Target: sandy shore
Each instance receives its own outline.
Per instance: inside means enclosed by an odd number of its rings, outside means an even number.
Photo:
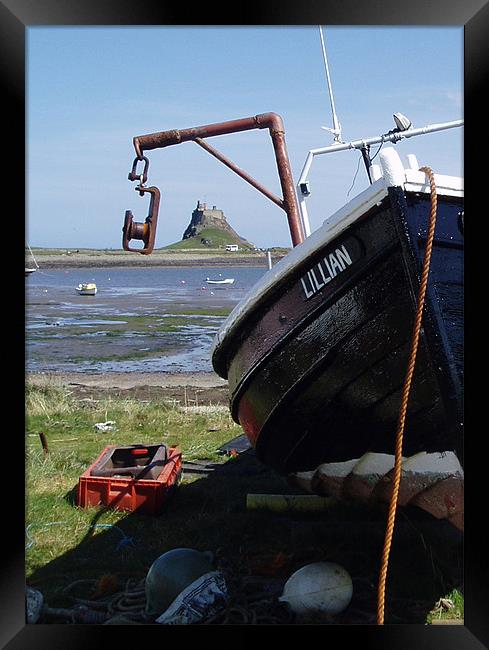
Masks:
[[[68,373],[46,373],[28,373],[26,380],[34,385],[44,385],[48,383],[63,385],[77,385],[89,387],[103,388],[127,389],[142,386],[154,386],[164,388],[184,387],[203,388],[227,387],[227,382],[214,373],[139,373],[135,372],[121,373],[110,373],[93,374],[72,372]]]
[[[26,373],[26,383],[36,386],[43,386],[47,385],[65,387],[77,397],[84,398],[88,397],[95,399],[108,396],[129,397],[145,400],[156,398],[173,400],[185,405],[206,404],[228,404],[229,400],[228,391],[228,382],[224,380],[214,373],[105,373],[101,374],[77,373]]]
[[[35,254],[38,265],[42,269],[68,268],[126,267],[171,266],[226,267],[226,266],[267,267],[267,258],[265,253],[261,252],[240,253],[236,254],[223,252],[219,253],[212,251],[189,251],[155,250],[151,255],[142,255],[121,250],[107,251],[96,250],[64,251],[36,251]],[[283,256],[275,253],[272,257],[273,264]]]

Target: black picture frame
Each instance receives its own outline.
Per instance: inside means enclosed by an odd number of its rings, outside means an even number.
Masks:
[[[0,0],[0,64],[3,96],[7,98],[7,117],[3,125],[3,196],[14,198],[15,210],[6,214],[11,227],[4,229],[4,248],[14,249],[9,234],[17,241],[19,219],[21,224],[25,185],[24,133],[25,129],[25,33],[31,26],[78,25],[292,25],[319,24],[413,26],[463,26],[465,35],[465,121],[469,131],[465,138],[465,155],[468,213],[477,223],[476,228],[468,227],[469,247],[475,246],[481,224],[486,216],[479,203],[484,190],[484,164],[478,163],[479,153],[483,153],[485,86],[489,57],[489,5],[483,0],[427,0],[358,2],[353,0],[331,3],[314,2],[239,5],[231,12],[202,5],[182,7],[145,0],[83,0]],[[22,470],[25,450],[19,424],[24,407],[22,367],[17,355],[23,348],[23,322],[15,323],[16,315],[8,324],[8,342],[4,347],[6,380],[3,395],[7,411],[15,416],[5,419],[3,439],[5,457],[13,460],[4,464],[4,501],[2,541],[2,570],[0,576],[0,644],[9,649],[91,648],[112,643],[123,633],[122,643],[139,646],[148,633],[167,644],[170,630],[158,628],[64,625],[27,625],[25,619],[24,524],[25,481]],[[475,381],[469,377],[466,405],[466,431],[471,430],[472,440],[466,439],[466,472],[470,479],[466,487],[466,517],[464,564],[465,625],[461,626],[321,626],[321,644],[337,639],[348,648],[356,642],[370,648],[396,650],[478,650],[489,645],[488,584],[483,577],[486,560],[483,530],[485,504],[482,493],[484,428],[478,415],[483,412]],[[466,267],[466,323],[479,314],[478,266],[469,261]],[[285,630],[292,643],[318,631],[301,627]],[[193,642],[205,643],[210,629],[223,637],[221,627],[197,627],[198,637]],[[400,61],[400,75],[403,65],[417,65],[429,77],[429,61]],[[173,643],[178,632],[180,644],[191,631],[180,627],[171,633]],[[245,640],[233,626],[229,642]],[[484,328],[477,337],[475,323],[470,338],[484,341]],[[466,350],[466,367],[470,365],[471,343]],[[23,289],[15,285],[15,294],[21,297]],[[134,56],[144,56],[136,45]],[[472,260],[477,259],[477,252],[471,252]]]

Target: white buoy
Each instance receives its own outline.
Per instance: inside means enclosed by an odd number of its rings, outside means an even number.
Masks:
[[[283,593],[279,600],[286,603],[294,613],[301,615],[307,614],[322,613],[333,615],[343,611],[350,603],[353,592],[353,586],[351,576],[342,566],[331,562],[317,562],[305,566],[298,570],[289,578],[284,587]]]

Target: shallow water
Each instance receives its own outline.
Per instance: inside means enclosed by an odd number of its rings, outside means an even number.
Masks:
[[[227,315],[267,270],[263,268],[173,268],[125,268],[40,270],[26,278],[26,370],[32,372],[184,372],[211,372],[210,350],[214,336]],[[98,289],[96,296],[79,296],[74,289],[80,282],[96,282]],[[209,285],[204,281],[208,277],[215,280],[231,277],[236,280],[232,285]]]

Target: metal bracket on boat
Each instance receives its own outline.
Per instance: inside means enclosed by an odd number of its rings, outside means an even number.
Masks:
[[[142,183],[135,188],[142,197],[146,192],[151,195],[149,210],[148,216],[144,222],[134,222],[131,210],[126,210],[123,230],[123,238],[122,242],[124,250],[145,254],[149,254],[153,251],[155,240],[160,200],[160,191],[156,186],[145,187]],[[128,245],[132,239],[141,240],[145,243],[143,248],[133,248]]]
[[[400,130],[399,126],[404,120],[407,125],[408,119],[396,112],[394,119],[398,127],[382,135],[365,139],[348,142],[336,143],[327,147],[312,149],[309,151],[297,184],[297,191],[299,198],[299,205],[301,220],[306,236],[310,236],[310,231],[309,219],[306,206],[306,198],[310,195],[310,191],[304,193],[303,188],[307,188],[308,177],[312,163],[315,157],[323,154],[355,149],[360,150],[367,168],[370,180],[372,183],[370,163],[374,160],[369,158],[369,147],[373,144],[382,144],[385,142],[391,142],[395,144],[402,139],[406,139],[411,137],[463,126],[464,120],[456,120],[451,122],[428,125],[420,128],[414,128],[408,127],[404,130]]]

